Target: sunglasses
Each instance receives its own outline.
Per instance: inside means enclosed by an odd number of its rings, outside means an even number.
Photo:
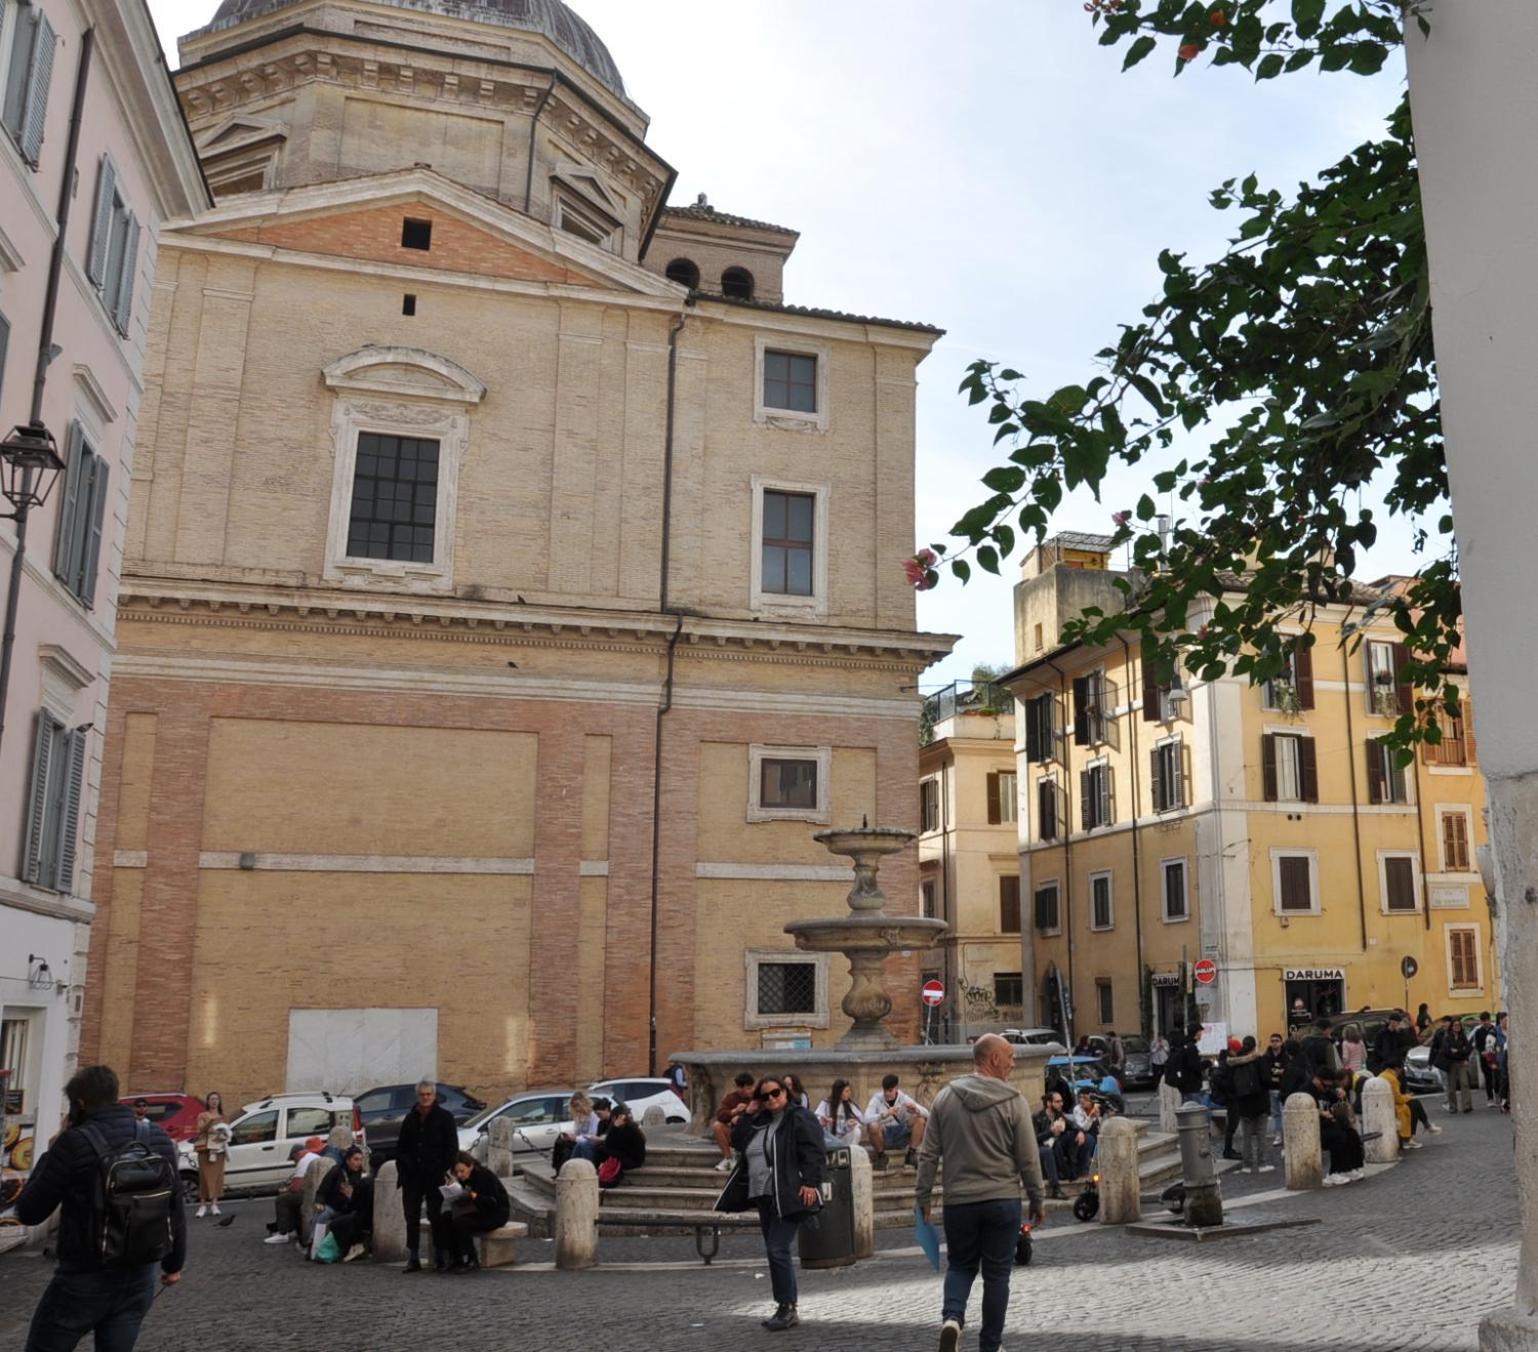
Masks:
[[[763,1090],[761,1096],[765,1099],[773,1099],[785,1096],[785,1089],[777,1087]]]

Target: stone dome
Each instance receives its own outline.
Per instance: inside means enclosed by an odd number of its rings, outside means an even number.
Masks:
[[[608,49],[591,27],[560,0],[381,0],[398,7],[542,34],[618,96],[625,96],[622,77]],[[281,10],[298,0],[223,0],[206,31],[216,31]]]

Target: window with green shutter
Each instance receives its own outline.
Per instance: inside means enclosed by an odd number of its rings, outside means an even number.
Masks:
[[[23,848],[23,881],[47,890],[69,893],[73,888],[79,820],[83,794],[89,727],[69,730],[47,710],[38,712]]]
[[[91,445],[80,422],[71,424],[67,442],[65,479],[54,550],[53,571],[68,590],[88,607],[94,604],[97,572],[100,560],[109,477],[109,466]]]
[[[24,160],[35,170],[38,166],[44,134],[56,39],[52,26],[37,4],[29,4],[18,7],[3,97],[0,101],[0,123],[15,142]]]

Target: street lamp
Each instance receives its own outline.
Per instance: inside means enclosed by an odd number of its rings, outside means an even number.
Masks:
[[[59,475],[65,468],[53,436],[39,418],[17,426],[0,444],[0,489],[14,510],[0,517],[16,521],[14,550],[11,562],[3,631],[0,637],[0,740],[3,736],[21,579],[23,575],[28,514],[45,503]]]

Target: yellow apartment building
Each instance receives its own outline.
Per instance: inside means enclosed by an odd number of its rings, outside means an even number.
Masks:
[[[1169,1030],[1193,991],[1207,1021],[1263,1036],[1311,1016],[1426,1002],[1435,1015],[1500,1006],[1490,913],[1475,854],[1486,837],[1470,710],[1407,767],[1400,768],[1380,741],[1414,695],[1397,677],[1404,657],[1389,621],[1367,621],[1360,646],[1342,645],[1343,629],[1395,580],[1359,588],[1361,605],[1322,607],[1313,625],[1314,645],[1295,647],[1287,677],[1254,688],[1241,677],[1201,683],[1185,673],[1162,685],[1133,640],[1097,647],[1053,641],[1085,605],[1120,606],[1107,536],[1059,536],[1025,557],[1015,599],[1017,669],[1000,679],[1017,697],[1022,890],[1028,901],[1021,956],[1034,1016],[1078,1034],[1113,1029]],[[1205,957],[1218,967],[1215,983],[1196,986],[1191,969]]]
[[[920,791],[919,885],[922,914],[947,920],[951,927],[937,947],[924,955],[922,978],[943,981],[946,1000],[925,1023],[933,1040],[958,1040],[1020,1022],[1024,1016],[1024,980],[1020,949],[1021,907],[1014,702],[1008,692],[994,684],[958,682],[930,695],[925,702],[924,742],[919,753]]]

